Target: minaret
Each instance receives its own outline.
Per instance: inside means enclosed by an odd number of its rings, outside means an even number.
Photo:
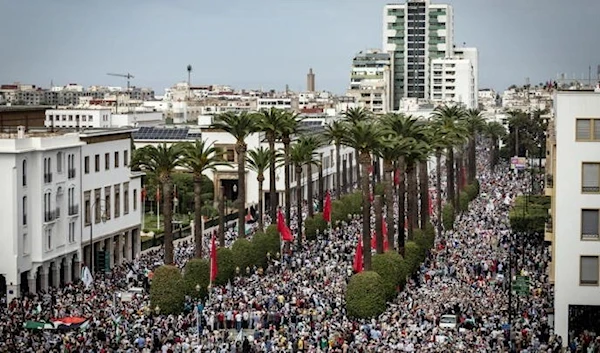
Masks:
[[[307,76],[307,91],[310,92],[314,92],[315,90],[315,75],[312,68],[310,68],[308,73]]]

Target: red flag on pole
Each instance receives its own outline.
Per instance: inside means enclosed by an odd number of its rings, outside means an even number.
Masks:
[[[371,247],[372,249],[376,249],[377,247],[376,235],[374,230],[372,230],[371,233]]]
[[[353,266],[354,272],[358,273],[362,272],[363,268],[363,254],[362,239],[359,238],[354,258]]]
[[[211,240],[210,259],[210,280],[211,282],[215,280],[217,276],[218,272],[217,257],[217,249],[216,245],[215,236],[213,235]]]
[[[293,237],[291,233],[291,231],[287,225],[286,225],[284,217],[281,211],[281,210],[278,211],[277,222],[277,227],[283,241],[293,241]]]
[[[395,169],[394,172],[394,184],[397,185],[400,183],[400,171],[399,169]]]
[[[327,191],[326,195],[324,208],[323,213],[323,217],[326,222],[331,222],[331,212],[332,210],[331,199],[329,191]]]

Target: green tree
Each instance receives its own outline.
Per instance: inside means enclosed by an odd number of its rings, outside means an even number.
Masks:
[[[485,121],[481,113],[478,109],[469,109],[466,113],[465,121],[469,132],[468,141],[468,178],[467,183],[471,183],[475,180],[476,176],[476,141],[479,133],[483,131],[485,125]]]
[[[297,114],[285,111],[283,114],[284,122],[281,128],[281,139],[284,146],[284,171],[285,193],[285,205],[286,221],[288,225],[290,224],[291,210],[291,198],[290,177],[292,164],[290,160],[290,153],[291,137],[300,131],[301,121],[304,119]]]
[[[506,129],[500,122],[492,121],[487,123],[484,129],[484,134],[489,138],[490,144],[490,159],[489,164],[493,172],[498,162],[499,158],[499,141],[505,137],[507,133]]]
[[[257,180],[259,184],[259,228],[262,232],[264,228],[264,200],[263,183],[265,179],[264,175],[265,171],[271,167],[274,159],[273,154],[274,152],[261,146],[249,151],[248,152],[247,161],[249,169],[257,173]]]
[[[298,242],[300,245],[302,242],[302,225],[303,221],[302,216],[302,174],[303,166],[310,164],[314,161],[314,148],[305,138],[300,137],[294,145],[291,146],[289,157],[290,161],[294,166],[296,175],[296,198],[298,214],[297,216]]]
[[[190,297],[205,300],[208,296],[208,286],[210,282],[210,262],[206,259],[195,258],[187,262],[184,268],[184,274],[183,278],[185,294]]]
[[[157,268],[154,273],[150,288],[150,301],[152,308],[159,308],[160,312],[166,314],[180,314],[183,310],[185,292],[181,290],[183,283],[183,279],[180,271],[176,266],[168,265],[164,265]]]
[[[211,128],[222,130],[233,136],[236,140],[235,148],[238,158],[238,198],[237,202],[238,216],[238,237],[245,237],[245,222],[246,192],[245,171],[247,145],[246,140],[251,134],[257,132],[257,125],[255,117],[251,114],[244,112],[237,114],[231,112],[227,112],[216,116]]]
[[[174,254],[172,225],[173,217],[172,199],[173,195],[172,182],[172,175],[175,169],[181,165],[181,150],[180,146],[176,144],[168,146],[165,142],[156,146],[148,145],[135,151],[132,162],[135,167],[154,175],[162,187],[163,199],[164,233],[164,247],[165,251],[164,260],[165,264],[169,265],[174,263],[173,258]]]
[[[339,120],[335,120],[330,124],[325,127],[324,136],[327,141],[334,144],[336,149],[336,174],[335,179],[336,195],[336,199],[339,200],[341,196],[341,189],[342,191],[341,182],[341,149],[342,141],[346,133],[347,129],[346,124]]]
[[[384,312],[386,307],[386,289],[383,281],[380,275],[373,271],[364,271],[351,277],[346,290],[346,310],[349,317],[363,319],[372,318],[377,316]]]
[[[350,126],[354,126],[360,122],[364,122],[369,120],[370,116],[370,112],[363,108],[350,108],[345,111],[343,115],[344,121],[348,123]],[[356,180],[360,182],[361,178],[361,171],[359,166],[361,165],[360,160],[359,151],[355,149],[355,163],[357,167],[356,172],[357,179]]]

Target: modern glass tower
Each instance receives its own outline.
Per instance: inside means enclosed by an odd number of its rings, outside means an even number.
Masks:
[[[431,4],[429,0],[408,0],[403,4],[389,4],[384,7],[383,36],[383,49],[390,54],[391,73],[390,96],[390,110],[398,110],[402,98],[430,99],[430,66],[431,60],[452,55],[453,45],[453,17],[452,6],[445,4]]]

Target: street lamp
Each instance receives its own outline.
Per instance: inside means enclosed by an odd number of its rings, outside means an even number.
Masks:
[[[98,212],[97,207],[99,207],[100,213],[100,219],[104,224],[107,219],[106,211],[105,207],[101,207],[103,202],[105,205],[105,201],[100,198],[95,202],[91,206],[90,213],[91,211],[90,218],[90,237],[89,241],[90,251],[90,262],[89,267],[90,271],[93,275],[94,265],[94,257],[93,234],[93,225],[96,221],[96,213]],[[94,219],[92,221],[92,214]]]

